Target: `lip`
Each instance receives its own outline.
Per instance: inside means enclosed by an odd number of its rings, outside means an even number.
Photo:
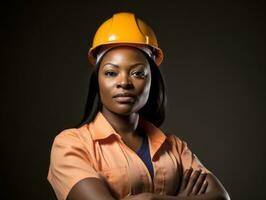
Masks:
[[[134,103],[136,98],[136,95],[129,93],[119,93],[113,96],[113,97],[115,100],[116,101],[119,103]]]

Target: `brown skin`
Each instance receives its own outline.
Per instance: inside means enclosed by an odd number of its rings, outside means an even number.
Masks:
[[[119,47],[107,52],[102,61],[100,66],[98,79],[100,95],[103,106],[102,111],[103,114],[128,146],[135,151],[140,147],[142,140],[139,134],[138,124],[139,116],[138,112],[147,102],[149,95],[151,80],[151,73],[149,64],[143,53],[130,47]],[[132,97],[132,99],[125,101],[121,101],[113,96],[122,93],[126,93]]]
[[[142,140],[139,135],[141,130],[138,127],[139,116],[138,112],[146,103],[148,98],[151,81],[151,74],[149,64],[145,57],[139,50],[129,47],[117,47],[107,52],[104,56],[99,69],[99,88],[101,100],[103,104],[102,113],[107,119],[123,140],[131,149],[135,151],[140,147]],[[143,193],[127,197],[122,200],[191,200],[207,200],[230,199],[222,185],[214,175],[201,173],[201,171],[194,171],[191,169],[186,171],[183,177],[180,188],[176,196],[164,196],[151,193]],[[107,185],[99,179],[93,178],[87,178],[78,182],[71,190],[68,196],[68,200],[112,200],[116,199],[112,195]],[[113,97],[119,93],[129,93],[133,98],[115,98]]]

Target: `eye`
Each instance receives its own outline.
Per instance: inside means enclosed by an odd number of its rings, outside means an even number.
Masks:
[[[137,78],[143,79],[147,76],[146,75],[144,71],[136,71],[132,73],[133,76]]]
[[[110,77],[114,77],[118,74],[114,71],[107,71],[103,74],[106,76]]]

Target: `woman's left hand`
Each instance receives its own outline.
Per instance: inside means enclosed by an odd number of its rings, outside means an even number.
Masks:
[[[184,175],[182,179],[181,185],[179,190],[177,196],[181,197],[185,197],[191,195],[197,195],[205,193],[205,192],[207,188],[208,182],[206,181],[207,173],[201,173],[201,170],[195,170],[194,173],[192,168],[191,168],[187,170],[186,170]],[[192,173],[193,171],[193,175]]]

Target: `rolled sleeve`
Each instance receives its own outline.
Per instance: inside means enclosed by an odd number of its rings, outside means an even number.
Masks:
[[[76,183],[85,178],[91,177],[96,178],[101,178],[93,167],[93,163],[89,153],[84,146],[78,136],[74,131],[69,130],[65,130],[58,135],[54,140],[52,147],[51,153],[49,170],[47,178],[54,190],[58,199],[61,200],[66,200],[67,196],[71,189]]]

